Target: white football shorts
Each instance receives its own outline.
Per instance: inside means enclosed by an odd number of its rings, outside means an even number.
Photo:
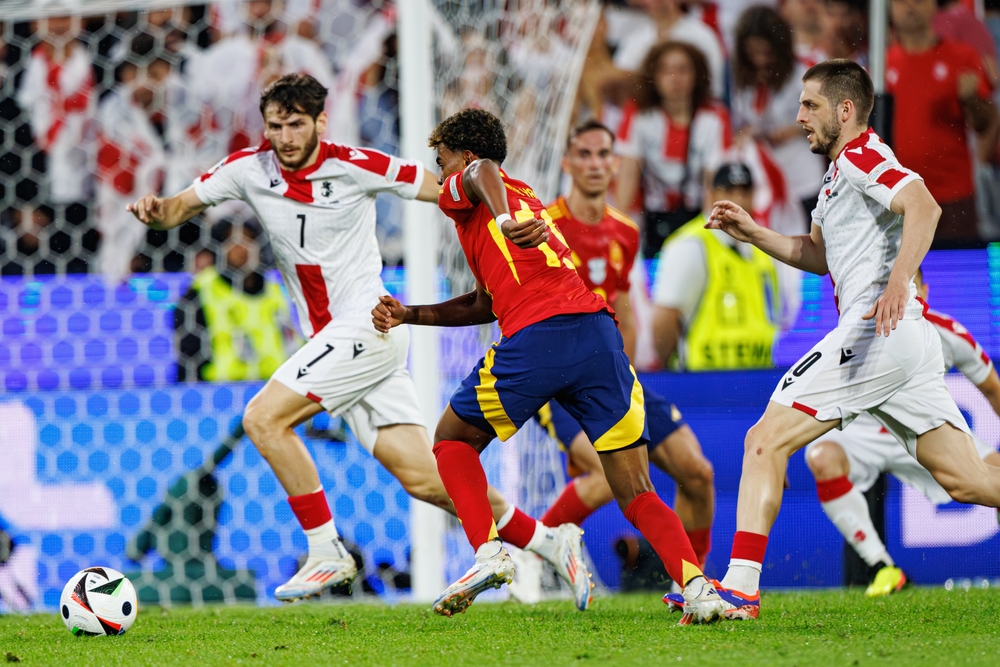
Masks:
[[[370,326],[334,322],[327,325],[275,371],[272,378],[299,394],[317,402],[332,415],[343,417],[351,430],[366,449],[372,453],[380,427],[401,424],[425,425],[417,400],[415,389],[406,367],[409,339],[408,329],[405,325],[393,328],[389,334],[381,334]]]
[[[841,446],[848,458],[850,467],[849,479],[855,487],[864,492],[871,488],[881,472],[887,472],[913,487],[934,503],[939,505],[950,502],[951,498],[926,469],[912,456],[870,415],[862,414],[848,427],[841,431],[836,429],[820,437],[806,448],[806,454],[820,442],[831,441]],[[984,458],[995,450],[974,434],[973,440],[980,457]]]
[[[903,444],[908,452],[916,458],[916,437],[947,422],[971,435],[971,431],[947,389],[944,379],[944,364],[939,335],[931,324],[922,318],[899,321],[889,336],[876,337],[873,327],[838,327],[830,332],[786,373],[772,394],[771,400],[783,405],[798,409],[822,421],[839,420],[838,428],[844,429],[861,413],[868,412]]]

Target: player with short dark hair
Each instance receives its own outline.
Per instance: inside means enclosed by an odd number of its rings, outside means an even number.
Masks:
[[[656,495],[649,478],[643,392],[630,365],[612,313],[604,299],[590,291],[575,270],[567,244],[530,186],[503,173],[498,159],[485,159],[471,148],[495,156],[507,155],[502,122],[484,110],[467,109],[443,121],[430,137],[441,168],[439,206],[453,221],[477,285],[475,291],[440,304],[408,307],[385,295],[372,311],[373,325],[383,333],[403,323],[443,326],[462,326],[498,321],[502,335],[452,397],[436,429],[434,451],[441,476],[476,555],[475,565],[437,599],[433,610],[447,617],[465,610],[480,592],[512,581],[514,565],[501,542],[486,493],[487,482],[478,454],[496,437],[506,440],[551,399],[557,399],[580,424],[599,453],[609,483],[626,517],[651,543],[672,577],[686,587],[683,624],[718,619],[722,601],[702,573],[679,518]],[[504,529],[510,534],[537,530],[535,521],[517,512]],[[578,581],[574,588],[578,605],[587,605],[590,581]]]
[[[247,406],[242,420],[248,436],[271,466],[289,496],[289,504],[305,532],[310,552],[301,570],[275,591],[276,598],[287,601],[319,594],[323,589],[352,581],[357,573],[355,562],[340,540],[314,461],[294,428],[322,410],[342,415],[360,442],[414,497],[453,512],[449,497],[438,475],[416,394],[406,366],[409,338],[406,327],[385,335],[373,331],[368,322],[371,305],[386,290],[381,280],[382,264],[375,233],[375,198],[380,191],[406,198],[437,201],[437,181],[421,164],[372,150],[321,142],[327,122],[324,106],[327,89],[309,75],[291,74],[278,79],[261,93],[261,108],[265,123],[265,142],[230,155],[175,197],[161,198],[151,194],[128,207],[140,221],[157,229],[174,228],[213,205],[236,198],[248,202],[269,235],[277,264],[309,341],[279,368]],[[543,527],[538,554],[554,561],[559,550],[573,548],[567,536]],[[501,495],[492,488],[488,491],[499,517],[509,510]],[[517,546],[533,549],[526,541]]]
[[[899,164],[890,148],[867,126],[873,98],[871,81],[862,67],[848,60],[836,60],[812,67],[804,77],[797,122],[804,128],[811,150],[831,158],[808,235],[785,236],[759,226],[744,209],[728,201],[716,201],[708,226],[756,246],[773,257],[807,272],[832,275],[840,318],[837,325],[785,375],[772,394],[762,418],[747,432],[731,561],[719,591],[727,603],[728,618],[755,619],[760,611],[759,581],[769,532],[779,510],[788,457],[832,429],[848,427],[860,414],[870,413],[934,478],[955,501],[1000,507],[1000,468],[985,464],[975,449],[967,423],[947,390],[940,337],[926,317],[913,278],[931,243],[941,211],[919,175]]]

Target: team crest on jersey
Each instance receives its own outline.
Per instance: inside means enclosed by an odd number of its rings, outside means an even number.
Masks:
[[[588,274],[591,282],[596,285],[604,284],[607,274],[607,261],[602,257],[589,259],[587,262],[588,270]]]
[[[612,269],[617,273],[620,272],[623,266],[624,257],[622,248],[618,242],[612,239],[609,244],[609,258]]]

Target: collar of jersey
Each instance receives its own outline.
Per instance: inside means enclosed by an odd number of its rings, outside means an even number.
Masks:
[[[292,180],[303,181],[319,169],[323,164],[331,155],[331,145],[321,141],[320,146],[319,153],[315,162],[308,167],[295,171],[288,171],[279,165],[282,176],[286,181]]]
[[[838,155],[838,159],[847,150],[861,147],[867,144],[871,136],[876,136],[873,130],[870,126],[864,133],[844,146]]]

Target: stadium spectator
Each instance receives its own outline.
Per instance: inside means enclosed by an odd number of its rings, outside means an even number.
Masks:
[[[895,152],[901,162],[920,174],[943,211],[934,237],[937,244],[966,244],[980,242],[973,182],[973,158],[967,135],[967,127],[977,134],[984,145],[995,145],[1000,124],[996,106],[990,99],[991,89],[978,52],[971,46],[937,37],[932,24],[937,8],[934,0],[891,0],[890,13],[898,41],[887,53],[886,83],[888,92],[895,96],[894,135]]]
[[[782,0],[779,4],[779,11],[792,30],[795,57],[808,68],[817,63],[828,59],[825,49],[822,14],[824,10],[822,0]]]
[[[660,258],[653,293],[654,310],[653,321],[654,343],[662,366],[695,371],[746,368],[772,367],[771,352],[778,329],[780,310],[776,270],[773,261],[761,251],[704,226],[715,201],[729,199],[748,210],[752,208],[754,190],[750,170],[742,163],[726,163],[719,168],[705,199],[703,211],[668,239]]]
[[[802,76],[807,68],[795,59],[791,30],[776,10],[761,5],[747,10],[737,23],[733,65],[734,90],[732,100],[732,120],[736,143],[741,144],[748,140],[756,140],[768,146],[793,196],[801,201],[808,217],[815,205],[820,183],[826,166],[823,157],[811,153],[805,134],[795,120],[798,112]]]
[[[622,209],[630,209],[642,185],[645,219],[644,246],[648,257],[657,254],[666,236],[699,213],[706,171],[718,162],[723,151],[732,144],[728,113],[721,105],[712,101],[709,68],[701,52],[685,42],[667,41],[654,46],[648,53],[636,78],[635,102],[627,107],[618,131],[616,151],[623,158],[617,185],[616,199]]]
[[[39,43],[33,50],[21,83],[17,101],[30,120],[35,143],[46,155],[46,181],[48,185],[48,203],[65,204],[85,201],[90,193],[88,161],[88,127],[95,110],[94,84],[91,55],[87,47],[78,40],[81,30],[80,18],[63,16],[39,19],[34,26]]]
[[[197,272],[191,286],[174,311],[178,358],[178,381],[192,380],[217,381],[265,380],[288,358],[287,350],[296,348],[300,342],[292,328],[288,301],[277,284],[266,279],[260,269],[258,237],[260,231],[247,226],[220,223],[215,235],[225,239],[222,246],[220,268],[216,269],[214,262]]]
[[[656,44],[664,40],[678,41],[690,44],[700,51],[706,60],[711,76],[711,91],[713,96],[720,99],[724,98],[725,84],[725,52],[722,44],[714,31],[703,22],[684,13],[679,0],[638,0],[635,4],[647,12],[650,20],[631,24],[628,34],[621,35],[614,56],[614,65],[623,71],[634,72],[640,70],[651,48]]]
[[[998,80],[997,48],[994,38],[984,23],[966,6],[958,0],[937,0],[938,11],[933,20],[933,29],[939,37],[953,41],[963,42],[975,48],[982,55],[984,68],[991,84],[995,86]]]
[[[821,22],[825,45],[825,51],[828,59],[848,58],[864,67],[868,67],[868,25],[867,21],[868,11],[868,0],[823,0],[823,10],[821,14]]]

